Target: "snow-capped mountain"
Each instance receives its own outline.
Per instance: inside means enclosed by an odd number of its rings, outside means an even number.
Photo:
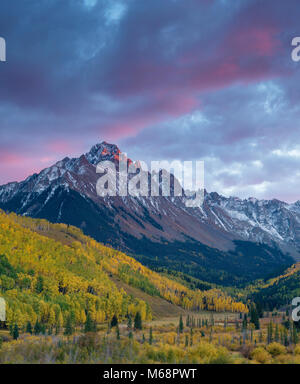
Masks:
[[[110,225],[117,224],[121,230],[138,238],[145,237],[155,241],[160,241],[164,239],[171,241],[177,240],[184,241],[188,238],[194,239],[207,245],[222,249],[229,249],[232,245],[232,240],[237,239],[271,244],[275,243],[296,253],[300,248],[300,202],[289,204],[276,200],[258,200],[254,198],[243,200],[236,197],[227,198],[215,193],[205,193],[205,198],[203,206],[199,208],[187,208],[182,197],[110,197],[102,198],[97,195],[96,186],[99,176],[96,172],[96,165],[101,161],[110,160],[118,164],[121,152],[116,145],[103,142],[92,147],[88,153],[77,158],[66,158],[19,183],[10,183],[0,187],[0,205],[3,209],[12,210],[20,214],[38,217],[44,217],[43,212],[47,211],[47,207],[58,194],[76,192],[86,200],[90,200],[99,208],[104,209],[114,217]],[[63,199],[58,210],[51,213],[51,219],[58,222],[62,220],[65,203]],[[133,162],[128,158],[128,164]],[[84,220],[80,223],[84,226]]]
[[[86,233],[97,240],[129,252],[138,257],[147,256],[145,263],[154,267],[153,259],[158,260],[159,253],[161,266],[168,266],[171,259],[177,263],[171,266],[178,270],[185,271],[203,279],[203,273],[210,270],[213,277],[216,270],[222,269],[222,283],[226,277],[227,270],[234,271],[236,277],[249,272],[249,262],[252,263],[253,276],[260,276],[257,269],[265,267],[264,273],[272,272],[272,267],[276,268],[292,263],[286,251],[297,258],[300,247],[300,202],[289,204],[275,200],[268,201],[251,198],[244,200],[234,197],[226,198],[216,193],[205,193],[204,204],[199,208],[186,208],[185,197],[164,196],[150,197],[99,197],[95,188],[100,175],[96,173],[96,165],[101,161],[107,160],[114,161],[118,171],[119,158],[122,154],[116,145],[103,142],[96,145],[87,153],[77,158],[66,158],[19,183],[15,182],[0,187],[0,208],[20,214],[78,226]],[[171,177],[171,190],[173,190],[177,179]],[[138,165],[125,157],[128,165],[133,163],[138,170]],[[242,244],[249,241],[252,245]],[[162,187],[160,179],[160,192]]]

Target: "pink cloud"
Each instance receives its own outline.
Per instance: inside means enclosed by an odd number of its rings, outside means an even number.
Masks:
[[[42,166],[39,167],[39,162],[37,158],[28,156],[24,154],[11,152],[7,150],[2,149],[0,156],[0,184],[15,181],[21,181],[29,175],[34,173],[42,169]]]
[[[262,56],[270,56],[276,53],[280,47],[280,42],[278,38],[278,31],[276,28],[269,26],[262,27],[258,26],[251,26],[249,27],[242,27],[239,29],[235,30],[229,35],[225,41],[225,47],[230,49],[231,54],[233,51],[235,56],[241,55],[245,57],[249,57],[249,55]]]
[[[72,133],[70,133],[70,140],[60,140],[62,139],[53,140],[47,143],[45,147],[47,151],[56,153],[60,154],[64,154],[73,153],[77,150],[80,145],[73,141]]]
[[[3,151],[3,149],[2,148],[0,155],[0,163],[3,163],[7,165],[20,164],[23,160],[24,162],[24,156],[17,154],[11,153],[7,151]]]
[[[111,121],[104,125],[102,124],[99,130],[109,140],[115,140],[123,138],[127,136],[135,134],[147,127],[169,119],[178,117],[183,114],[189,113],[196,108],[199,108],[200,104],[196,97],[185,93],[179,94],[171,92],[167,90],[159,90],[151,95],[151,99],[136,112],[131,115],[118,116],[117,121]]]

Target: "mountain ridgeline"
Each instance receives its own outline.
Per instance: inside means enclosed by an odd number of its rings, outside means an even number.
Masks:
[[[87,153],[77,158],[65,158],[51,167],[29,177],[24,182],[12,183],[0,187],[0,208],[8,212],[15,212],[22,215],[46,219],[53,223],[63,223],[81,228],[83,232],[98,241],[130,254],[143,264],[159,271],[172,273],[178,271],[204,281],[216,284],[242,286],[253,280],[266,277],[275,273],[280,273],[294,262],[292,257],[297,257],[300,246],[300,204],[288,204],[274,200],[270,201],[251,199],[226,198],[214,193],[205,193],[203,207],[187,208],[183,197],[166,196],[148,197],[98,197],[96,187],[99,176],[96,172],[96,165],[102,160],[110,160],[118,164],[121,152],[116,145],[103,142],[96,145]]]

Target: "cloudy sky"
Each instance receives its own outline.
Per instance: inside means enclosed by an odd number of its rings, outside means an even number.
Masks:
[[[7,40],[7,63],[0,63],[0,184],[20,180],[66,156],[75,156],[88,151],[93,144],[104,140],[115,143],[133,159],[148,160],[172,159],[205,161],[207,190],[242,197],[276,198],[288,201],[300,200],[300,64],[291,60],[291,38],[300,35],[300,0],[56,0],[0,0],[0,35]]]

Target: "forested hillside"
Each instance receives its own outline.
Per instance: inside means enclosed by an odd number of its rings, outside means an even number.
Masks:
[[[271,310],[285,306],[289,307],[294,297],[300,297],[300,263],[297,263],[290,268],[283,274],[275,278],[269,280],[263,285],[255,290],[257,291],[248,297],[254,300],[263,310]]]
[[[144,319],[151,319],[152,315],[151,307],[144,301],[128,294],[125,290],[117,288],[114,282],[116,277],[128,285],[136,288],[150,295],[162,298],[185,309],[242,312],[248,310],[244,304],[236,302],[229,296],[216,289],[205,291],[192,291],[183,285],[151,271],[127,255],[102,245],[90,238],[83,235],[79,229],[62,224],[51,224],[45,220],[38,220],[0,212],[0,272],[1,294],[6,300],[8,304],[7,316],[8,324],[18,323],[22,327],[29,321],[34,324],[37,320],[47,326],[61,328],[68,322],[82,326],[88,313],[95,322],[101,323],[115,315],[121,320],[130,315],[134,315],[139,311]]]

